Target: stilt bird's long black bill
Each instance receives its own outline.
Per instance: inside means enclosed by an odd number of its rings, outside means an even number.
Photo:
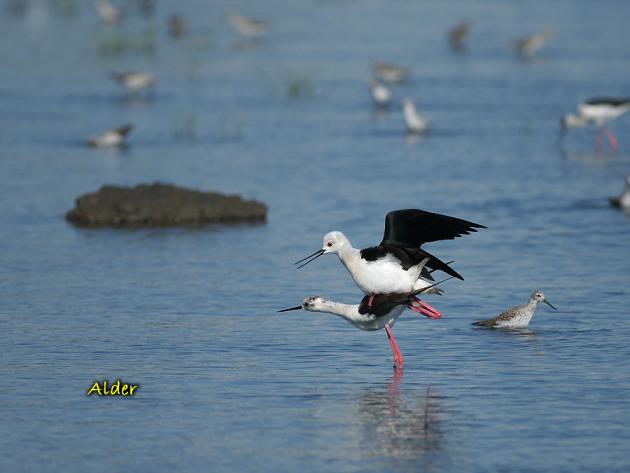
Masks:
[[[303,262],[305,262],[296,268],[299,269],[313,261],[319,257],[324,254],[325,250],[321,249],[314,253],[294,263],[294,264],[298,264]]]
[[[303,309],[302,305],[298,306],[281,310],[277,311],[278,312],[285,312],[297,310]]]

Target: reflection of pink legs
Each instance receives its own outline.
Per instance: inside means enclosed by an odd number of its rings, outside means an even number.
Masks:
[[[394,368],[403,370],[404,360],[403,356],[400,351],[396,341],[392,332],[389,325],[385,325],[386,332],[391,345],[394,356]]]
[[[421,314],[431,319],[437,319],[441,317],[441,313],[427,303],[422,300],[418,298],[414,297],[414,301],[408,307],[413,311]]]
[[[602,141],[600,128],[597,128],[596,131],[595,142],[596,140],[596,149],[599,151],[601,151],[603,146],[602,145]]]
[[[375,295],[374,294],[370,294],[369,296],[368,303],[368,308],[371,308],[372,306]]]
[[[617,151],[618,147],[618,143],[616,138],[610,129],[604,127],[604,131],[608,140],[610,147],[612,151]]]

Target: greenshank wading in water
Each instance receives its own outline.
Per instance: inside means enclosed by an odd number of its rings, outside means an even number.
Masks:
[[[539,302],[544,302],[556,311],[557,309],[546,299],[544,294],[541,290],[537,290],[532,293],[528,303],[514,307],[505,311],[497,316],[491,319],[474,322],[473,325],[489,328],[526,328],[529,324],[534,314]]]

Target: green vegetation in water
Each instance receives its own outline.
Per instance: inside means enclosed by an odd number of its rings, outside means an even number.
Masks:
[[[121,33],[109,34],[105,36],[99,41],[98,50],[100,55],[115,55],[129,53],[154,54],[156,46],[155,34],[153,30],[149,30],[137,36],[132,35],[128,35]]]
[[[286,95],[290,98],[300,98],[313,96],[315,91],[315,82],[310,76],[306,75],[293,75],[288,78],[286,86]]]

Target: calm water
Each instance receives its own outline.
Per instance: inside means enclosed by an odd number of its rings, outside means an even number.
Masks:
[[[558,117],[590,95],[630,95],[629,2],[527,2],[294,1],[238,2],[242,13],[271,20],[274,28],[263,43],[243,43],[223,22],[228,2],[161,2],[149,20],[129,6],[127,20],[119,26],[102,26],[89,3],[41,1],[13,14],[3,2],[0,20],[0,286],[0,470],[5,471],[325,471],[348,472],[415,471],[627,471],[630,466],[630,321],[630,219],[608,207],[606,197],[619,193],[630,166],[630,118],[612,124],[622,144],[618,155],[594,152],[592,130],[576,130],[558,147]],[[395,377],[385,332],[363,333],[331,315],[276,311],[314,294],[353,303],[362,296],[334,257],[323,258],[297,273],[291,263],[320,247],[324,232],[342,229],[359,248],[378,242],[387,210],[417,206],[485,223],[490,229],[458,240],[429,245],[444,260],[453,259],[466,281],[445,283],[446,295],[429,300],[445,314],[438,322],[407,313],[393,330],[407,361],[404,377]],[[78,230],[62,219],[75,197],[107,183],[133,184],[157,180],[239,194],[269,203],[267,225],[148,231]],[[366,88],[369,62],[377,58],[412,66],[413,80],[394,89],[396,99],[413,96],[433,122],[433,132],[418,141],[405,139],[398,105],[385,115],[374,115]],[[475,331],[469,324],[526,300],[535,287],[542,287],[559,314],[542,305],[527,332]],[[150,96],[128,100],[107,77],[111,71],[132,69],[155,71],[160,83]],[[137,124],[128,149],[117,152],[86,149],[81,143],[89,134],[129,121]],[[549,26],[556,32],[552,42],[534,61],[518,61],[507,46],[511,39]],[[102,399],[84,396],[91,383],[100,378],[121,379],[142,386],[133,399]],[[445,44],[445,30],[465,17],[474,23],[467,54],[455,54]],[[165,33],[166,16],[177,10],[189,20],[189,36],[174,42]]]

